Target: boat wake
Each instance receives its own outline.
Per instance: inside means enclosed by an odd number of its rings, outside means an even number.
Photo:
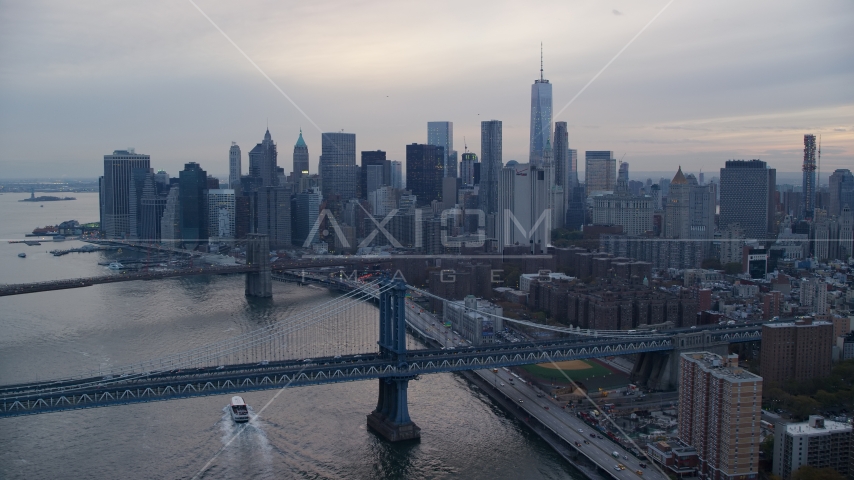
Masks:
[[[252,468],[247,471],[268,471],[273,474],[272,461],[273,448],[270,443],[264,430],[265,424],[249,406],[250,421],[243,423],[235,423],[231,417],[230,406],[225,406],[222,410],[223,414],[220,420],[221,440],[224,450],[221,456],[228,465],[235,466],[240,465]]]

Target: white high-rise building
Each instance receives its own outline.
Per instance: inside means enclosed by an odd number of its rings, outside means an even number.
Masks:
[[[168,246],[178,247],[182,240],[180,229],[180,207],[179,186],[176,184],[171,187],[168,194],[166,204],[161,219],[161,243]]]
[[[530,149],[529,160],[531,165],[540,166],[543,164],[543,157],[546,146],[551,144],[552,120],[552,85],[543,77],[542,54],[542,45],[541,47],[541,61],[540,78],[534,81],[531,90]]]
[[[210,243],[221,243],[225,241],[229,241],[235,239],[235,190],[231,189],[211,189],[207,191],[207,212],[208,230],[210,237]]]
[[[379,218],[383,218],[396,208],[397,201],[396,200],[400,190],[396,190],[388,186],[383,186],[371,191],[368,195],[368,200],[373,208],[372,214]]]
[[[428,135],[427,144],[443,147],[444,151],[443,159],[444,177],[456,177],[457,173],[456,160],[454,155],[452,155],[453,147],[453,122],[445,121],[435,121],[433,122],[428,122]]]
[[[240,147],[233,141],[229,151],[229,179],[228,184],[230,189],[239,189],[240,179],[242,172],[242,160]]]
[[[553,167],[549,165],[540,167],[510,161],[500,172],[498,207],[496,238],[498,238],[498,250],[503,251],[505,247],[515,245],[527,245],[536,253],[543,253],[549,245],[551,230],[556,228],[557,216],[564,216],[562,188],[559,193],[554,192],[553,177]]]
[[[781,421],[776,424],[774,436],[773,473],[783,479],[787,480],[802,466],[810,466],[816,468],[831,468],[844,477],[850,473],[850,459],[849,454],[852,442],[852,427],[847,423],[842,423],[826,420],[822,417],[810,414],[808,422],[794,423],[787,423]]]
[[[807,307],[811,307],[811,313],[821,315],[827,313],[827,284],[819,279],[811,277],[802,279],[800,285],[800,300],[801,306]]]

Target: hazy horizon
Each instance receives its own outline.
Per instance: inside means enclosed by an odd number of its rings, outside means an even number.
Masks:
[[[228,149],[235,140],[243,152],[244,173],[248,168],[247,152],[262,139],[267,124],[279,148],[279,165],[290,173],[292,148],[301,127],[309,149],[311,173],[317,173],[321,131],[355,132],[358,151],[384,149],[390,159],[405,161],[405,144],[426,142],[428,121],[454,121],[454,149],[480,152],[480,120],[503,120],[504,160],[527,162],[531,83],[539,77],[541,41],[544,49],[544,75],[553,85],[555,115],[577,96],[570,106],[552,119],[569,123],[570,147],[578,149],[582,171],[584,150],[612,150],[636,171],[716,171],[728,159],[760,158],[779,171],[799,171],[803,153],[803,134],[822,136],[822,171],[854,166],[854,32],[854,3],[833,0],[806,6],[795,2],[636,3],[542,2],[535,8],[510,2],[433,3],[430,8],[386,2],[281,5],[277,3],[221,4],[202,0],[190,2],[109,3],[103,0],[73,2],[38,1],[5,5],[0,14],[0,170],[2,177],[99,176],[104,154],[130,147],[151,156],[151,166],[174,175],[190,160],[217,176],[227,171]],[[220,28],[294,103],[290,103],[216,28]]]

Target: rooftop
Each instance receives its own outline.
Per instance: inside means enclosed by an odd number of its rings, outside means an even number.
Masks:
[[[848,424],[826,420],[824,420],[824,428],[818,428],[810,426],[809,422],[795,423],[786,425],[786,433],[793,436],[806,435],[812,435],[834,433],[852,432],[852,426]]]
[[[738,366],[738,355],[732,355],[725,358],[719,355],[708,352],[693,352],[681,354],[681,357],[687,360],[698,364],[704,370],[711,373],[716,377],[726,379],[732,382],[762,381],[762,377],[754,374]]]

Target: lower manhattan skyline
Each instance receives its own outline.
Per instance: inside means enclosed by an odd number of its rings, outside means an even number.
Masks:
[[[0,2],[0,415],[0,478],[244,478],[580,480],[842,480],[854,478],[854,179],[854,2],[834,0],[808,5],[792,2],[585,1],[400,3],[384,0],[304,2],[193,0],[127,2]]]
[[[238,9],[204,1],[159,4],[151,8],[124,6],[104,11],[96,1],[70,5],[45,3],[8,6],[0,19],[0,127],[0,164],[6,177],[96,176],[99,172],[92,160],[114,149],[132,147],[152,155],[152,166],[176,173],[187,160],[206,164],[215,176],[228,176],[222,152],[235,140],[246,152],[265,123],[281,141],[294,142],[301,127],[310,152],[310,170],[316,173],[322,132],[346,131],[357,134],[357,151],[384,150],[390,159],[404,160],[406,144],[425,141],[424,122],[438,120],[454,121],[455,142],[479,145],[480,121],[496,119],[504,123],[504,160],[528,161],[529,86],[539,75],[539,43],[543,43],[545,75],[554,86],[554,121],[567,121],[570,147],[579,151],[608,149],[631,163],[633,171],[662,171],[679,162],[687,171],[716,170],[729,158],[761,158],[782,171],[799,171],[802,160],[801,136],[806,130],[822,137],[822,171],[847,167],[854,152],[854,102],[845,86],[852,81],[852,55],[843,30],[854,14],[850,4],[829,2],[810,7],[811,22],[801,22],[799,6],[771,4],[697,6],[678,2],[641,6],[628,5],[562,4],[535,29],[515,29],[508,35],[503,25],[534,23],[533,13],[496,5],[475,35],[463,26],[483,10],[472,4],[460,8],[443,35],[405,22],[410,10],[384,3],[318,8],[303,6],[283,11],[256,6]],[[389,26],[342,44],[358,23]],[[314,25],[337,26],[337,35],[317,35]],[[35,151],[30,146],[46,136],[52,141]],[[130,24],[140,36],[122,34]]]

